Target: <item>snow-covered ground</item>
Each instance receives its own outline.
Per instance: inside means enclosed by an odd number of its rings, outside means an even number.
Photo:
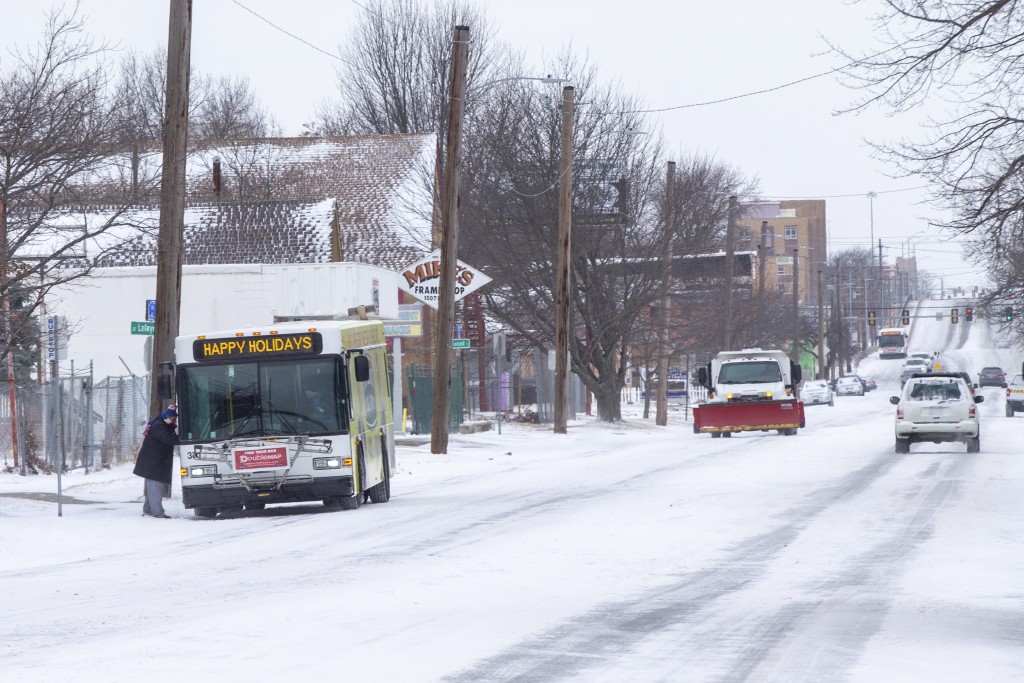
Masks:
[[[165,521],[141,517],[141,483],[128,468],[65,476],[63,516],[57,517],[56,477],[0,475],[0,673],[4,681],[248,681],[253,680],[480,681],[775,681],[944,682],[1024,680],[1024,455],[1020,445],[1024,419],[1003,417],[1002,390],[982,389],[982,454],[968,456],[960,444],[916,444],[909,455],[894,455],[891,396],[897,391],[899,361],[866,360],[858,370],[879,380],[879,390],[808,409],[807,427],[794,437],[756,433],[721,440],[695,434],[677,411],[664,429],[635,416],[612,426],[581,418],[562,436],[545,427],[506,424],[497,432],[452,436],[448,455],[432,456],[425,440],[404,439],[390,503],[340,513],[302,504],[201,521],[183,509],[176,489]],[[984,321],[956,328],[917,318],[912,350],[941,350],[946,363],[971,372],[999,360],[1010,373],[1022,360],[1015,350],[992,351]]]

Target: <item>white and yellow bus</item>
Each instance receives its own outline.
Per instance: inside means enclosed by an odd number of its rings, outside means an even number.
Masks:
[[[384,503],[390,499],[390,480],[395,467],[393,422],[383,326],[380,321],[315,321],[179,336],[175,343],[175,385],[177,398],[183,502],[199,517],[212,518],[224,510],[263,509],[267,504],[318,501],[331,508],[356,509],[365,501]]]
[[[879,358],[884,359],[903,358],[907,357],[909,342],[909,334],[905,328],[883,328],[878,331],[877,341]]]

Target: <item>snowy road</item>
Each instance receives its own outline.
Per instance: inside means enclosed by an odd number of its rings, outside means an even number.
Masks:
[[[1005,418],[1000,390],[983,389],[981,454],[968,456],[960,444],[919,444],[907,455],[893,454],[892,383],[883,379],[879,391],[808,409],[807,427],[793,438],[761,433],[718,439],[695,435],[676,413],[667,429],[636,419],[612,426],[579,421],[562,437],[542,428],[506,424],[502,433],[453,436],[448,456],[431,456],[428,445],[402,447],[391,503],[331,514],[310,506],[270,509],[211,521],[192,519],[175,494],[168,521],[140,518],[139,483],[127,469],[67,477],[68,494],[92,505],[68,504],[58,519],[53,503],[23,495],[52,489],[54,478],[0,475],[0,502],[0,653],[4,681],[227,681],[317,679],[380,681],[665,681],[706,682],[775,681],[1024,681],[1024,458],[1020,447],[1024,418]]]

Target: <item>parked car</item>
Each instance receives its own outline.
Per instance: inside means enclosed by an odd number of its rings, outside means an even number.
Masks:
[[[1024,375],[1020,374],[1015,374],[1008,384],[1006,391],[1006,417],[1013,417],[1015,412],[1024,412]]]
[[[995,366],[984,367],[980,372],[978,383],[979,387],[996,386],[1003,388],[1007,387],[1006,377],[1002,368]]]
[[[895,453],[909,453],[911,444],[920,442],[964,442],[968,453],[980,453],[980,421],[976,404],[983,401],[985,397],[972,395],[970,387],[960,373],[943,373],[939,372],[909,378],[903,388],[901,395],[891,397],[890,402],[897,406],[895,424]]]
[[[873,390],[877,388],[877,382],[873,378],[862,376],[860,376],[861,381],[864,386],[865,391],[868,392]]]
[[[804,382],[801,388],[800,397],[805,406],[817,404],[826,404],[830,406],[834,406],[834,396],[831,388],[826,380],[821,379],[819,380],[808,380]]]
[[[836,381],[836,395],[840,396],[849,395],[858,395],[862,396],[866,393],[860,378],[854,375],[839,377]]]

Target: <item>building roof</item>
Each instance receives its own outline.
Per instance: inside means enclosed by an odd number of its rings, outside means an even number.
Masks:
[[[417,134],[320,138],[287,138],[211,143],[189,150],[183,257],[185,264],[277,263],[311,263],[337,260],[365,263],[398,270],[431,250],[430,220],[432,201],[428,181],[433,178],[434,135]],[[95,265],[105,267],[155,265],[159,213],[158,196],[152,196],[150,204],[133,208],[130,224],[94,244]],[[159,174],[161,160],[159,150],[152,150],[143,157],[144,173]],[[219,194],[213,184],[215,161],[219,161],[221,182]]]

